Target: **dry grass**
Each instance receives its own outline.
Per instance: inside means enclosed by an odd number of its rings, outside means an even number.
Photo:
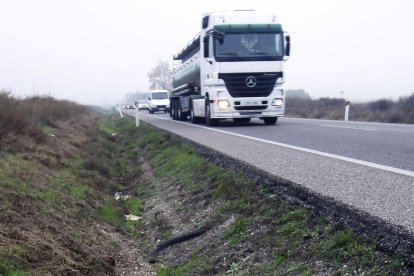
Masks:
[[[47,136],[43,129],[45,127],[56,127],[57,122],[66,120],[85,113],[89,110],[85,106],[81,106],[69,101],[58,101],[49,96],[36,96],[23,99],[16,99],[10,96],[8,92],[4,91],[0,91],[0,146],[3,147],[5,143],[5,137],[12,137],[16,135],[29,137],[36,143],[45,143]]]
[[[99,115],[92,112],[86,107],[67,101],[57,101],[50,97],[34,97],[23,99],[15,99],[3,92],[0,97],[0,275],[83,275],[109,275],[113,273],[114,262],[113,254],[116,247],[100,229],[103,224],[99,214],[99,210],[104,201],[108,199],[115,181],[110,167],[112,154],[110,150],[112,142],[99,131]]]
[[[414,124],[414,94],[408,96],[400,97],[398,101],[395,101],[387,99],[381,99],[365,103],[351,103],[349,119],[355,121],[387,122],[388,123],[399,123]],[[345,99],[335,98],[322,98],[315,100],[296,98],[288,98],[286,101],[286,115],[293,117],[312,118],[321,119],[344,120]]]

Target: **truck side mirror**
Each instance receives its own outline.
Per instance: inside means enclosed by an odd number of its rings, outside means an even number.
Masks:
[[[205,36],[203,39],[204,50],[203,53],[204,57],[207,58],[209,57],[209,36]]]
[[[205,29],[208,27],[209,21],[209,16],[205,16],[204,18],[203,16],[202,23],[202,28]]]
[[[290,37],[288,34],[286,37],[286,45],[285,54],[286,56],[290,56]]]

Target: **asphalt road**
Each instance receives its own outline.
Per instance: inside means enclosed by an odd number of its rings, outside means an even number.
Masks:
[[[208,128],[203,125],[193,125],[186,122],[173,121],[165,114],[150,115],[145,112],[140,112],[140,119],[161,128],[194,141],[260,168],[276,176],[293,182],[317,193],[363,211],[388,223],[399,226],[414,234],[414,127],[407,125],[394,125],[386,124],[281,118],[276,126],[264,126],[262,121],[256,120],[244,125],[235,125],[232,121],[224,122],[218,127]],[[133,115],[134,111],[126,111]]]
[[[349,122],[326,120],[303,119],[295,118],[280,118],[276,126],[265,126],[261,120],[256,119],[246,124],[235,124],[230,120],[224,121],[216,128],[225,131],[254,137],[267,140],[328,153],[393,167],[405,170],[414,171],[414,125],[391,124],[360,122]],[[164,118],[169,116],[161,113],[154,115]]]

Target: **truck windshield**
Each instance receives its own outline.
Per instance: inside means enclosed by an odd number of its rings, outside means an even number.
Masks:
[[[152,93],[152,99],[168,99],[168,93],[166,92],[156,92]]]
[[[281,32],[273,33],[248,32],[244,33],[239,32],[235,33],[230,33],[226,32],[223,38],[219,40],[215,38],[214,45],[215,57],[217,61],[252,61],[275,60],[283,60],[284,52],[283,34]]]

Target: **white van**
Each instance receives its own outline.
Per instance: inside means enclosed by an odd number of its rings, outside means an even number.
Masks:
[[[148,94],[148,107],[149,113],[153,113],[158,111],[162,111],[166,114],[170,109],[170,103],[169,94],[167,90],[150,90]]]

